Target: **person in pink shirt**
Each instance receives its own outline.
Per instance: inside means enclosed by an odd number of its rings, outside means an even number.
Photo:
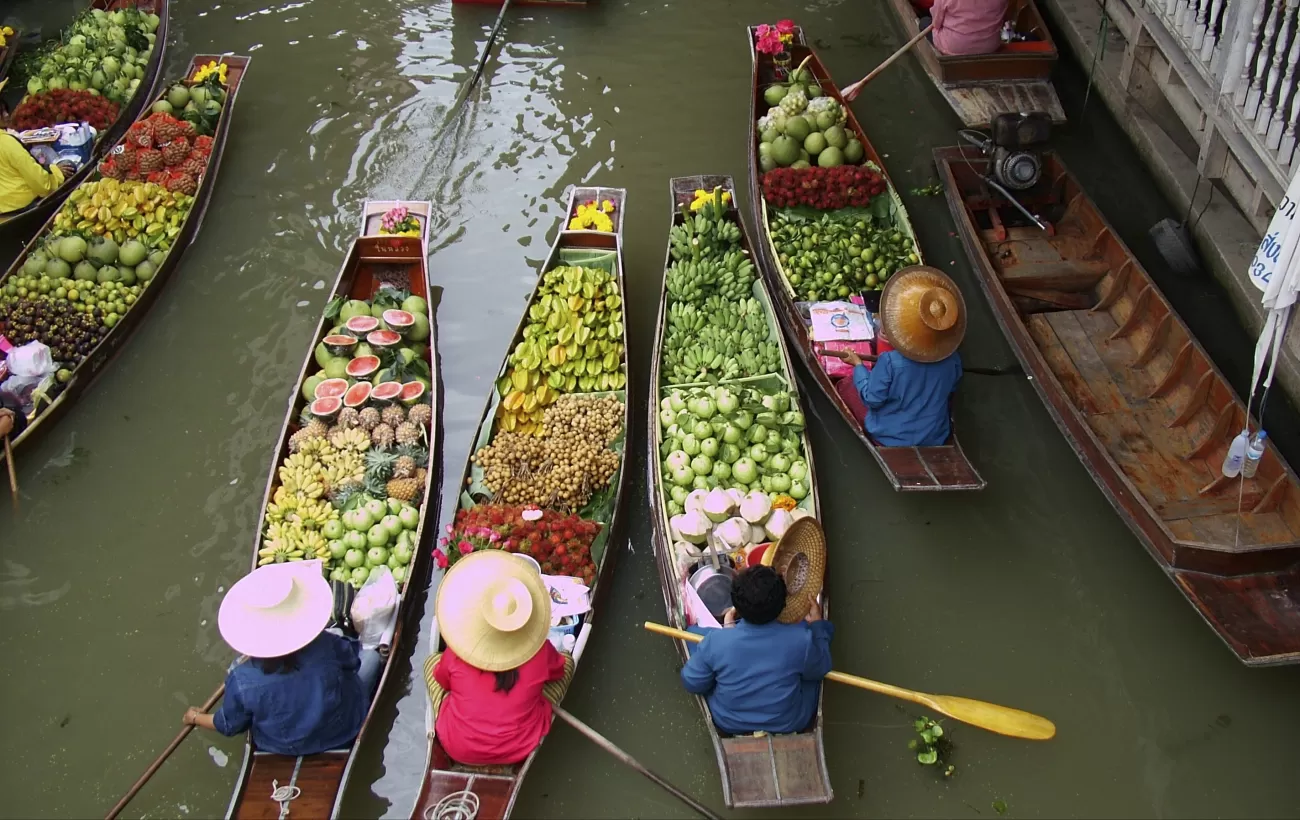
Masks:
[[[934,28],[931,39],[935,47],[941,54],[954,56],[992,53],[1001,46],[1000,32],[1004,24],[1009,0],[935,0],[929,12]],[[928,24],[924,17],[920,22],[922,27]]]

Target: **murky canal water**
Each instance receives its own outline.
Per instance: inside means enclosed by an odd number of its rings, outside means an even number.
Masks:
[[[667,226],[668,176],[728,172],[743,181],[749,67],[743,25],[794,16],[843,84],[864,74],[899,43],[885,2],[640,2],[608,0],[588,10],[513,10],[500,49],[463,118],[446,129],[447,107],[471,69],[497,12],[409,0],[175,3],[167,65],[174,73],[198,50],[253,54],[212,207],[178,277],[121,357],[58,428],[21,458],[22,513],[0,503],[0,654],[0,816],[91,817],[105,811],[176,732],[184,706],[201,703],[220,681],[230,654],[214,628],[221,593],[245,571],[271,451],[310,333],[367,197],[431,198],[439,206],[432,274],[444,290],[438,312],[444,384],[447,473],[459,475],[485,395],[556,225],[564,185],[587,181],[629,188],[627,255],[635,365],[644,380]],[[1293,816],[1298,671],[1241,667],[1168,583],[1100,494],[1023,378],[968,376],[957,407],[963,442],[990,485],[981,495],[897,496],[819,398],[811,409],[830,426],[813,433],[832,551],[836,668],[915,688],[1004,702],[1052,717],[1059,739],[1040,746],[951,725],[957,775],[946,782],[910,758],[908,715],[892,700],[828,686],[826,742],[836,802],[788,816],[994,817],[1002,800],[1010,817]],[[623,556],[603,629],[595,635],[565,706],[665,776],[715,807],[722,804],[711,748],[694,703],[679,689],[674,648],[638,627],[663,615],[637,482],[631,552]],[[1170,213],[1095,95],[1081,118],[1082,73],[1063,61],[1057,77],[1074,125],[1057,139],[1066,159],[1159,279],[1145,227]],[[530,777],[517,812],[520,817],[687,816],[674,801],[560,725]],[[955,120],[915,62],[903,59],[864,92],[855,107],[901,190],[933,181],[929,149],[954,141]],[[402,667],[347,800],[349,816],[406,817],[420,780],[425,696]],[[145,817],[214,816],[225,810],[242,743],[202,733],[188,740],[128,811]],[[905,195],[929,261],[955,273],[972,309],[965,361],[986,368],[1014,361],[963,259],[943,200]],[[1229,373],[1248,367],[1250,343],[1213,285],[1163,278],[1161,283]],[[7,0],[0,15],[58,26],[78,4],[62,0]],[[1275,397],[1270,427],[1295,464],[1300,455],[1293,415]],[[428,613],[414,658],[428,652]]]

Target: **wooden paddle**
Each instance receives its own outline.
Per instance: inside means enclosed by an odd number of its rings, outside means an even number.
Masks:
[[[15,511],[19,510],[19,490],[14,459],[9,438],[5,435],[4,440],[4,449],[10,487]]]
[[[1045,718],[1020,710],[956,696],[934,695],[922,693],[848,674],[834,671],[827,674],[827,679],[919,704],[946,716],[995,733],[1030,740],[1046,740],[1054,737],[1056,730],[1054,724]],[[697,643],[704,639],[699,635],[652,622],[645,622],[644,629],[655,633]]]
[[[554,714],[559,717],[610,754],[655,783],[689,806],[700,815],[711,820],[721,820],[716,814],[641,764],[606,738],[559,706],[552,706]]]
[[[862,79],[848,86],[841,90],[841,95],[846,102],[852,102],[858,95],[863,87],[890,65],[911,49],[932,31],[934,24],[932,23],[927,26]]]
[[[152,777],[161,766],[186,738],[195,727],[187,724],[171,742],[162,753],[145,771],[122,798],[118,801],[106,816],[106,820],[114,820]],[[207,714],[224,694],[225,687],[224,682],[202,706],[202,711]]]

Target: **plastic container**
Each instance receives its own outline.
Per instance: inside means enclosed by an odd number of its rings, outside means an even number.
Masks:
[[[1241,472],[1249,443],[1249,434],[1247,429],[1243,429],[1233,440],[1229,447],[1222,465],[1222,475],[1230,478],[1238,476]]]
[[[1267,433],[1261,429],[1252,439],[1247,447],[1241,469],[1241,473],[1244,477],[1249,478],[1254,476],[1265,451]]]

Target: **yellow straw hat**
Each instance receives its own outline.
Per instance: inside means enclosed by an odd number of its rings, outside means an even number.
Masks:
[[[880,314],[883,332],[889,342],[903,357],[920,362],[935,362],[946,358],[956,351],[966,332],[966,312],[962,295],[955,283],[940,270],[926,266],[911,266],[898,271],[887,280],[881,295]]]
[[[259,567],[233,585],[222,600],[218,614],[218,629],[224,640],[237,652],[256,658],[273,658],[287,655],[307,645],[319,635],[330,622],[333,606],[333,591],[323,576],[320,559],[307,561],[272,564]]]
[[[551,617],[551,599],[543,580],[536,570],[513,555],[498,550],[486,549],[463,556],[445,575],[438,589],[435,608],[439,629],[445,642],[458,656],[477,669],[493,672],[515,669],[530,659],[547,639]]]
[[[781,623],[794,623],[806,617],[822,588],[826,563],[826,544],[824,532],[816,518],[804,517],[792,523],[779,541],[765,552],[762,561],[763,565],[772,567],[785,579],[787,590],[787,600],[784,608],[778,619]]]

